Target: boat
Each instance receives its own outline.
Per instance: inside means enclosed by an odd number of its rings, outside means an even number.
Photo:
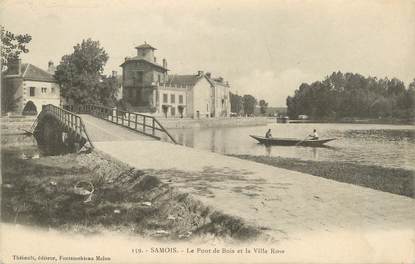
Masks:
[[[317,147],[322,146],[326,143],[334,140],[337,138],[319,139],[315,140],[311,139],[306,139],[284,138],[268,138],[261,136],[251,135],[249,136],[255,139],[259,142],[259,143],[269,145],[293,146],[304,146]]]

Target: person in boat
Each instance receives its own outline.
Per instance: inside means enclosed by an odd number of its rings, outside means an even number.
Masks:
[[[265,138],[272,138],[271,129],[268,129],[268,130],[265,135]]]
[[[309,135],[310,139],[313,140],[318,140],[319,139],[318,135],[316,131],[316,129],[314,129],[313,132],[313,134]]]

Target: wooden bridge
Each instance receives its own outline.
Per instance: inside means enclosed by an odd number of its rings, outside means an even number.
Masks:
[[[160,140],[163,133],[172,143],[176,144],[176,141],[155,117],[106,107],[91,105],[87,105],[77,108],[77,113],[50,104],[44,105],[42,110],[32,127],[32,132],[34,132],[39,121],[43,116],[50,116],[57,120],[63,129],[65,131],[80,139],[83,145],[87,143],[92,148],[94,148],[94,142],[111,141],[155,140]]]

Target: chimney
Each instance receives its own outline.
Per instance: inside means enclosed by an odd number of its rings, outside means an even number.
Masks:
[[[53,61],[49,61],[48,64],[48,71],[50,74],[54,74],[56,70],[56,66],[55,68]]]
[[[203,76],[204,72],[200,70],[199,70],[197,75],[199,76]]]
[[[112,77],[117,77],[117,71],[113,70],[112,73]]]
[[[129,57],[125,57],[125,61],[129,60],[131,58]]]
[[[8,75],[21,75],[21,59],[13,59],[8,61],[7,68]]]
[[[167,61],[164,57],[163,60],[163,68],[167,68]]]
[[[21,59],[17,59],[17,67],[18,75],[21,75],[22,74],[21,67]]]
[[[209,72],[207,72],[206,75],[210,80],[211,77],[211,73]]]

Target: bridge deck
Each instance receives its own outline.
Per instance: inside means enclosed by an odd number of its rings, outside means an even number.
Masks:
[[[153,137],[147,136],[141,134],[130,130],[107,121],[92,116],[90,115],[84,114],[80,115],[85,125],[87,131],[92,142],[115,141],[133,141],[142,140],[144,141],[149,140],[155,140]]]

